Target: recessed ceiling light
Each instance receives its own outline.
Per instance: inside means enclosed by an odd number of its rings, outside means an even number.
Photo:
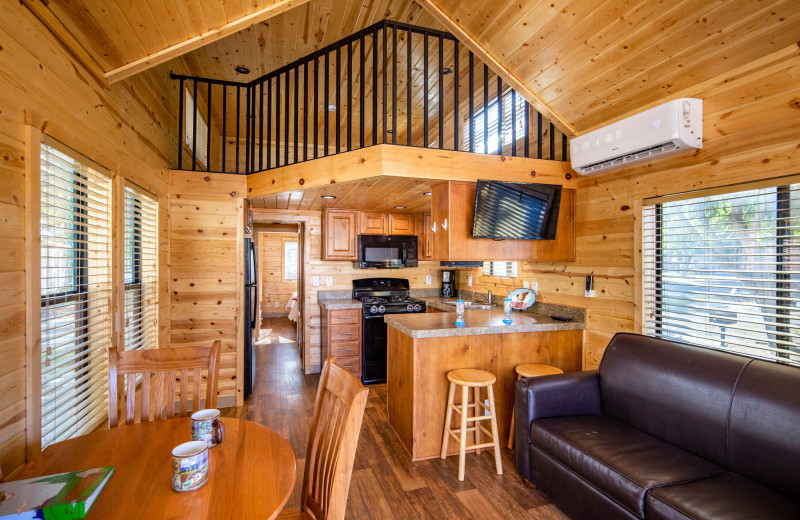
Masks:
[[[406,209],[406,207],[404,206],[395,206],[394,209]]]
[[[387,130],[385,131],[389,134],[393,134],[393,130]]]
[[[427,196],[431,196],[432,194],[432,192],[424,192],[423,195]]]
[[[325,104],[319,106],[322,108],[326,109],[330,112],[336,111],[337,106],[334,104],[323,105]]]
[[[446,67],[442,69],[442,73],[443,75],[447,75],[452,73],[452,69],[450,67]]]
[[[242,74],[249,74],[251,70],[247,67],[242,65],[238,65],[234,68],[237,73]]]
[[[321,198],[331,200],[336,199],[336,197],[332,195],[322,195]]]

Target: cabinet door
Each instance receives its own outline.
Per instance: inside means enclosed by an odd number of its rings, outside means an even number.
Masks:
[[[420,247],[421,255],[421,259],[426,260],[433,260],[433,244],[432,217],[430,213],[424,213],[422,219],[422,233],[420,238],[421,242]]]
[[[356,243],[356,211],[334,211],[332,210],[325,213],[325,222],[324,232],[325,244],[324,259],[334,259],[339,260],[344,259],[357,260]]]
[[[385,213],[373,212],[367,212],[361,211],[359,214],[359,234],[371,234],[380,235],[387,234],[387,216]]]
[[[389,234],[396,235],[415,235],[414,222],[414,218],[412,214],[389,214]]]

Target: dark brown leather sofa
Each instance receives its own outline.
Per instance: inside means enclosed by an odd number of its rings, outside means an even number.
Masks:
[[[645,336],[620,333],[611,340],[598,370],[519,380],[515,388],[516,431],[516,470],[552,499],[572,519],[800,519],[800,368],[774,363]]]

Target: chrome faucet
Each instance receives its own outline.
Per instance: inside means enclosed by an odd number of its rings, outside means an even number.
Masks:
[[[491,305],[492,303],[492,294],[491,290],[487,290],[487,295],[483,295],[483,293],[475,292],[473,292],[473,298],[474,296],[475,295],[479,295],[487,299],[487,303]]]

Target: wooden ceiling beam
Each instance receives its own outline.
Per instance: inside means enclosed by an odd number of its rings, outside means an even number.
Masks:
[[[105,73],[105,78],[112,84],[204,46],[271,18],[291,9],[306,3],[311,0],[273,0],[271,4],[265,7],[216,28],[210,30],[179,43],[167,47],[149,55],[114,69]],[[24,0],[27,2],[36,0]]]
[[[569,137],[574,137],[576,133],[575,128],[562,117],[551,109],[528,85],[516,78],[512,72],[506,67],[487,49],[481,44],[433,0],[414,0],[450,31],[460,42],[464,44],[482,61],[486,64],[509,85],[526,99],[531,105],[565,134]]]
[[[103,88],[109,89],[110,85],[105,76],[104,72],[98,63],[84,48],[55,15],[41,0],[21,0],[21,3],[30,10],[33,15],[43,23],[51,33],[59,42],[90,74]]]

